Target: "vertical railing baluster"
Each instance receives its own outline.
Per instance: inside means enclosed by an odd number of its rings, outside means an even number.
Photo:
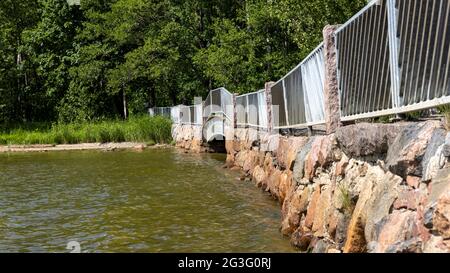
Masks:
[[[372,86],[372,90],[370,96],[369,106],[370,112],[375,111],[380,103],[382,95],[379,91],[378,84],[379,84],[382,66],[383,44],[382,42],[384,29],[385,27],[383,18],[383,11],[380,5],[376,6],[378,22],[377,27],[377,38],[378,39],[374,40],[375,45],[375,49],[376,55],[371,57],[375,59],[375,64],[373,68],[372,83],[371,81]]]
[[[349,46],[344,46],[348,44],[349,36],[349,31],[345,29],[338,34],[339,43],[337,43],[339,46],[337,50],[339,58],[338,69],[339,75],[338,75],[340,95],[340,99],[341,115],[347,115],[347,107],[346,109],[347,101],[347,91],[345,87],[346,83],[345,79],[347,74],[346,71],[348,67],[349,57]]]
[[[412,56],[414,58],[412,66],[411,76],[411,80],[409,84],[409,89],[411,93],[412,94],[413,94],[412,100],[410,100],[410,103],[415,103],[416,100],[417,90],[413,89],[413,83],[416,76],[416,72],[418,51],[420,37],[420,33],[421,33],[420,29],[422,26],[422,22],[423,16],[421,16],[422,14],[423,6],[423,2],[421,1],[417,1],[420,2],[418,18],[418,23],[416,27],[415,25],[416,33],[416,34],[414,46],[414,52]]]
[[[351,71],[353,63],[354,55],[353,41],[355,40],[354,35],[355,32],[349,28],[345,30],[349,33],[348,38],[348,42],[346,43],[346,47],[348,47],[348,64],[346,68],[345,83],[345,103],[346,115],[351,115],[350,107],[351,103],[350,81]]]
[[[376,75],[380,58],[379,47],[380,43],[381,21],[380,23],[381,14],[381,10],[376,5],[373,9],[374,17],[376,21],[374,29],[371,31],[375,32],[375,36],[373,42],[373,53],[370,57],[372,60],[372,64],[370,68],[370,79],[369,90],[368,101],[367,105],[368,111],[366,112],[373,112],[372,103],[375,99],[374,97],[377,91],[375,88],[376,80]]]
[[[395,109],[401,106],[400,101],[401,103],[400,92],[400,69],[398,65],[399,61],[399,38],[397,37],[398,29],[398,12],[395,5],[396,0],[388,0],[388,17],[389,39],[389,51],[390,55],[389,62],[390,66],[391,86],[392,105]]]
[[[423,69],[423,62],[427,60],[423,60],[424,49],[426,49],[426,39],[428,39],[429,34],[426,30],[426,27],[427,19],[430,7],[430,2],[434,0],[427,0],[425,9],[424,13],[422,16],[422,24],[419,24],[419,28],[422,35],[420,43],[417,46],[420,48],[418,58],[418,63],[414,80],[415,84],[414,85],[415,94],[414,99],[414,103],[418,103],[422,101],[423,95],[421,92],[424,90],[422,88],[419,94],[419,81],[421,73]]]
[[[359,114],[360,112],[361,105],[360,100],[361,99],[359,85],[361,81],[361,76],[362,58],[361,58],[363,50],[363,42],[364,34],[363,29],[364,25],[365,13],[360,16],[358,22],[357,20],[357,25],[358,27],[356,29],[358,34],[356,44],[357,42],[357,52],[356,56],[355,65],[354,84],[352,85],[352,89],[354,94],[355,100],[355,106],[353,112],[353,114]]]
[[[388,21],[388,10],[384,8],[383,13],[383,23],[382,40],[381,44],[382,48],[382,53],[383,59],[381,64],[382,68],[381,76],[379,81],[379,89],[383,96],[382,103],[379,101],[377,105],[373,109],[380,110],[387,109],[390,107],[388,102],[391,98],[390,89],[388,89],[389,75],[390,68],[389,67],[389,40],[388,25],[387,27]],[[381,98],[381,93],[380,93],[379,97]]]
[[[246,102],[246,107],[245,105],[246,113],[246,125],[250,124],[249,106],[248,96],[245,96]]]
[[[360,16],[361,19],[359,23],[359,37],[358,42],[359,44],[358,49],[359,47],[358,55],[359,59],[357,63],[357,67],[356,72],[357,70],[355,85],[355,93],[358,93],[357,98],[355,114],[359,114],[362,113],[363,104],[362,101],[363,99],[361,95],[362,74],[363,70],[363,59],[365,47],[365,40],[366,42],[365,35],[365,29],[367,14],[367,12]]]
[[[421,97],[422,100],[430,100],[430,96],[429,89],[425,91],[426,81],[427,81],[427,76],[431,76],[432,68],[434,61],[435,50],[436,46],[432,46],[432,35],[434,34],[438,36],[436,32],[434,31],[434,27],[439,28],[439,23],[435,17],[436,8],[436,4],[437,0],[429,0],[433,2],[432,9],[430,17],[429,29],[428,30],[429,35],[426,50],[425,62],[424,67],[421,88],[421,94],[423,94]],[[436,26],[434,25],[436,20]],[[428,81],[430,81],[430,78],[428,78]],[[427,72],[430,71],[430,74]],[[431,59],[431,63],[429,60]],[[431,51],[431,57],[430,56]],[[422,96],[425,95],[425,99],[424,96]]]
[[[404,102],[406,105],[410,103],[411,91],[408,86],[408,81],[411,76],[411,65],[412,61],[411,58],[413,50],[413,43],[415,36],[414,37],[415,25],[417,9],[417,0],[409,0],[413,3],[409,12],[413,14],[408,16],[408,40],[404,41],[408,44],[408,46],[404,53],[406,58],[407,63],[402,66],[402,72],[405,78],[404,83]],[[406,52],[407,49],[407,54]]]
[[[439,42],[445,43],[442,39],[443,33],[447,29],[443,28],[444,24],[440,21],[443,15],[444,9],[444,0],[439,0],[440,4],[438,10],[439,10],[437,18],[437,26],[434,43],[432,45],[433,49],[432,60],[430,70],[430,76],[428,84],[427,95],[428,100],[432,99],[431,98],[431,91],[433,88],[433,98],[436,98],[438,93],[436,89],[437,85],[436,86],[434,78],[436,74],[435,72],[438,72],[439,63],[436,62],[437,58],[437,55],[440,54],[439,47]]]
[[[367,112],[367,94],[368,96],[367,84],[368,80],[367,79],[371,60],[370,55],[372,46],[371,31],[372,26],[373,22],[373,10],[368,10],[366,15],[367,21],[365,26],[364,37],[364,42],[363,59],[364,63],[363,67],[362,84],[360,88],[362,102],[361,109],[361,113]]]
[[[289,126],[290,125],[289,121],[288,110],[287,98],[286,93],[285,81],[283,78],[282,82],[283,94],[285,112],[286,126]]]

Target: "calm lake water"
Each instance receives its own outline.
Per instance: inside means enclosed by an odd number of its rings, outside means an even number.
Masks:
[[[226,156],[215,154],[204,155],[186,154],[174,149],[157,149],[140,152],[127,151],[111,152],[89,151],[7,154],[0,154],[0,252],[66,252],[67,243],[74,240],[80,242],[82,251],[91,252],[293,252],[288,240],[279,233],[280,209],[277,203],[250,182],[237,181],[238,173],[221,169]]]

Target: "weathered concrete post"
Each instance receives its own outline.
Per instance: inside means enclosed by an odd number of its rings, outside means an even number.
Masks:
[[[323,29],[324,43],[325,74],[324,93],[325,115],[326,130],[327,134],[331,134],[335,132],[337,128],[341,126],[340,111],[340,105],[339,90],[337,74],[337,53],[335,37],[334,33],[338,26],[334,26],[328,25]]]
[[[228,167],[232,167],[234,164],[234,157],[235,153],[234,146],[236,136],[237,122],[237,110],[236,99],[239,94],[233,92],[232,97],[232,105],[233,109],[232,113],[232,117],[229,117],[232,119],[232,123],[229,127],[225,127],[225,148],[227,153],[227,157],[226,162],[228,166]]]
[[[276,82],[266,82],[265,85],[266,104],[267,108],[267,121],[268,131],[270,134],[273,130],[273,124],[272,105],[272,101],[271,88],[274,84]]]

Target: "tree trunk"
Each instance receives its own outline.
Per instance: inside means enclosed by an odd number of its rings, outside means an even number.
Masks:
[[[127,117],[127,107],[126,94],[125,90],[122,91],[123,95],[123,110],[124,118],[126,121]]]

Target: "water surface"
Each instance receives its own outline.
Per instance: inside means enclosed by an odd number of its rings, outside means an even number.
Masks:
[[[91,252],[293,252],[287,239],[279,233],[280,209],[277,203],[251,183],[236,180],[238,174],[221,168],[225,155],[207,155],[185,154],[174,149],[157,149],[141,152],[126,151],[114,152],[88,151],[0,154],[0,252],[66,252],[67,242],[74,240],[80,242],[82,251]]]

